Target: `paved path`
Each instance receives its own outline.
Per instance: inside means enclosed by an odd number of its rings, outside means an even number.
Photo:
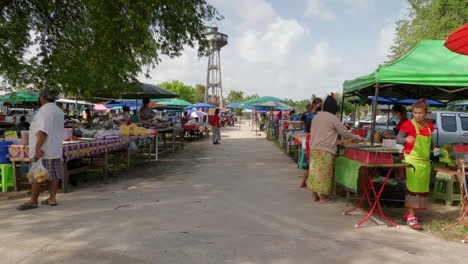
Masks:
[[[223,129],[222,145],[213,145],[207,140],[187,144],[186,151],[164,156],[163,160],[150,165],[131,170],[132,177],[122,179],[115,183],[80,189],[68,194],[59,196],[59,207],[42,206],[38,209],[25,212],[17,212],[13,207],[21,201],[1,201],[0,206],[0,263],[113,263],[165,263],[169,264],[186,263],[214,264],[225,263],[247,264],[266,263],[278,264],[297,263],[468,263],[468,247],[460,243],[448,242],[405,228],[399,230],[376,221],[358,229],[353,227],[362,215],[343,216],[344,203],[324,204],[311,202],[309,193],[297,187],[303,172],[272,143],[261,137],[256,137],[245,125],[240,132],[238,128]]]

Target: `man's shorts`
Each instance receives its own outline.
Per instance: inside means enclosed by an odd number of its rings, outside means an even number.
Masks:
[[[59,180],[63,178],[63,166],[62,159],[42,159],[42,165],[49,171],[50,175],[50,180]],[[37,183],[36,181],[30,180],[30,183]]]

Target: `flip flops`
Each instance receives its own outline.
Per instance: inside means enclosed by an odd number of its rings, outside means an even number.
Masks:
[[[48,199],[45,200],[40,203],[44,205],[54,206],[56,206],[59,204],[55,203],[50,203]]]
[[[39,208],[38,207],[38,205],[32,205],[28,203],[25,203],[15,208],[18,209],[16,210],[23,211],[33,209]]]

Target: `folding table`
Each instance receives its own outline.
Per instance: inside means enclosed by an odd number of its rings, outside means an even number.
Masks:
[[[408,163],[400,162],[393,164],[367,164],[352,160],[348,158],[344,157],[339,157],[341,160],[341,162],[347,162],[352,164],[352,167],[356,169],[359,176],[360,181],[363,188],[363,193],[358,204],[353,208],[344,212],[343,214],[348,214],[357,209],[363,210],[367,215],[360,221],[354,227],[358,227],[368,220],[372,216],[373,212],[379,215],[395,227],[399,228],[399,226],[385,215],[383,211],[379,200],[381,195],[388,180],[394,168],[401,168],[399,167],[408,168],[412,166]],[[388,171],[382,183],[381,187],[377,190],[374,185],[373,179],[376,174],[378,168],[387,168]],[[369,213],[360,205],[366,200],[370,207]],[[374,198],[374,202],[371,201],[371,194]]]

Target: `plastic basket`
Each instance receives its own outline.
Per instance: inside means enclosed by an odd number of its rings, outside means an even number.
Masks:
[[[394,164],[394,161],[392,153],[388,152],[364,151],[366,150],[357,149],[355,150],[354,159],[356,161],[367,164]]]
[[[468,145],[452,145],[453,148],[455,152],[468,152]]]
[[[365,129],[352,129],[351,132],[353,134],[358,135],[362,137],[366,137],[367,135],[367,130]]]

